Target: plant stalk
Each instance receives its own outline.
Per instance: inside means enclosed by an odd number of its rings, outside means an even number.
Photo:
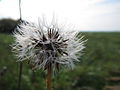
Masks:
[[[21,82],[22,70],[23,64],[24,63],[20,62],[19,67],[19,71],[18,84],[18,90],[22,89],[21,88]],[[19,8],[20,20],[21,22],[22,18],[21,7],[21,0],[19,0]]]
[[[47,76],[46,83],[46,87],[47,89],[45,90],[52,90],[51,87],[51,82],[52,78],[51,80],[52,75],[52,71],[51,66],[47,69]]]
[[[20,65],[19,68],[20,66],[19,71],[18,85],[18,90],[22,89],[21,88],[21,82],[22,70],[23,63],[21,61],[19,65]]]
[[[19,0],[19,8],[20,20],[22,20],[22,16],[21,7],[21,0]]]

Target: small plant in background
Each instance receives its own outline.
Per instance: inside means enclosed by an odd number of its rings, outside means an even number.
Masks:
[[[85,48],[84,45],[83,37],[82,37],[78,39],[76,36],[77,36],[79,32],[77,31],[72,31],[66,30],[63,28],[59,28],[59,26],[55,23],[52,22],[52,24],[48,25],[46,22],[41,20],[40,22],[39,20],[39,25],[33,24],[35,23],[25,22],[21,23],[14,33],[15,41],[13,48],[14,49],[16,54],[19,59],[20,62],[26,60],[28,61],[32,68],[32,70],[41,69],[47,71],[46,84],[47,82],[47,90],[51,90],[51,81],[52,73],[56,71],[58,71],[63,67],[73,68],[75,62],[79,62],[78,56],[82,55],[81,54],[81,51]],[[81,55],[78,55],[79,54]]]

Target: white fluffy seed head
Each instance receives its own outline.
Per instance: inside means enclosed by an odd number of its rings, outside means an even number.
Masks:
[[[24,22],[19,25],[14,32],[15,42],[13,46],[13,50],[14,50],[19,60],[18,61],[28,60],[28,62],[32,65],[32,69],[41,69],[45,70],[50,67],[52,67],[54,71],[55,69],[59,70],[61,66],[63,66],[73,68],[75,62],[79,62],[78,56],[79,58],[82,53],[82,50],[85,48],[84,45],[83,37],[79,38],[75,37],[77,36],[79,32],[77,31],[65,30],[65,28],[59,28],[58,24],[54,23],[53,23],[50,25],[48,25],[40,21],[38,25],[31,23],[26,23]]]

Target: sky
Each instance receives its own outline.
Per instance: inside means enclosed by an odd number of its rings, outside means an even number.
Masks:
[[[75,28],[80,30],[83,31],[120,31],[120,0],[21,0],[22,18],[23,19],[28,21],[37,22],[38,22],[38,18],[40,18],[44,16],[49,21],[51,21],[52,20],[53,16],[60,22],[65,23],[63,24],[69,23],[69,24],[74,26]],[[19,1],[17,0],[0,0],[0,18],[8,18],[19,19]]]

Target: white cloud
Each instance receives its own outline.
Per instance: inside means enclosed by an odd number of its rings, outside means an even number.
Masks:
[[[55,14],[59,21],[66,21],[70,23],[75,25],[77,28],[85,30],[117,30],[119,29],[120,31],[120,24],[119,26],[120,21],[120,17],[119,19],[120,13],[120,3],[103,3],[107,0],[22,0],[22,13],[23,19],[25,19],[31,21],[37,21],[38,17],[42,17],[41,16],[43,13],[48,19],[52,18],[53,14]],[[6,17],[19,18],[18,1],[19,0],[4,0],[0,2],[0,13],[1,17]]]

